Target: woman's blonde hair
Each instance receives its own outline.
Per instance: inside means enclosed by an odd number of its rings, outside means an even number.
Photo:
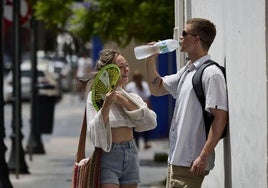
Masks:
[[[78,81],[84,85],[84,87],[87,87],[87,92],[89,92],[91,90],[92,86],[92,84],[98,72],[106,65],[110,64],[114,64],[115,63],[115,59],[120,55],[120,52],[116,50],[112,49],[103,49],[99,54],[99,58],[96,63],[95,68],[95,70],[90,73],[88,77],[84,79],[81,79]]]
[[[102,50],[99,54],[99,58],[96,64],[95,69],[97,71],[101,70],[101,68],[108,64],[112,64],[116,62],[115,61],[116,57],[120,54],[117,50],[111,49],[106,49]]]

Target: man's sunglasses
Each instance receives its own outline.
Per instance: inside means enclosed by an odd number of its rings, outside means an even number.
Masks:
[[[181,35],[184,37],[188,35],[188,34],[196,37],[197,35],[198,37],[198,35],[190,33],[187,32],[183,30]]]

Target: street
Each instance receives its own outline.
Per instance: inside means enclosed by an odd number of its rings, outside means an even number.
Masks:
[[[58,188],[63,188],[70,187],[72,170],[72,166],[74,161],[84,110],[85,102],[80,101],[78,97],[70,94],[65,94],[62,100],[55,106],[53,134],[42,134],[41,138],[44,146],[45,154],[34,154],[31,162],[29,155],[25,153],[25,160],[30,174],[20,174],[18,179],[15,174],[10,174],[10,179],[14,188],[45,188],[49,187]],[[160,140],[152,140],[152,149],[146,150],[140,149],[139,153],[140,159],[141,183],[138,187],[143,188],[160,188],[165,187],[159,183],[165,179],[167,171],[167,163],[157,163],[153,161],[154,154],[158,152],[168,152],[168,143],[167,139],[162,139]],[[28,142],[30,130],[30,103],[23,103],[22,108],[22,132],[24,137],[22,141],[23,148],[25,149]],[[10,157],[11,141],[10,136],[12,132],[11,125],[11,105],[5,105],[5,121],[6,135],[5,142],[8,149],[6,153],[6,161],[8,162]],[[87,151],[88,155],[92,150],[92,146],[88,141]]]

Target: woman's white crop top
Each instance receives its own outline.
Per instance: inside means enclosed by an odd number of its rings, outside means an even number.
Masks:
[[[101,111],[97,112],[93,106],[91,96],[92,92],[89,92],[87,100],[87,126],[91,141],[92,141],[95,147],[101,147],[105,151],[110,151],[111,145],[112,143],[111,128],[126,127],[135,128],[135,131],[140,132],[150,130],[155,128],[157,124],[155,111],[154,112],[148,108],[146,103],[141,99],[141,97],[134,93],[128,93],[128,98],[136,104],[140,108],[133,111],[128,111],[124,108],[118,105],[114,104],[111,108],[109,115],[109,121],[107,125],[104,125],[102,116]],[[124,94],[126,92],[124,89]],[[121,87],[120,90],[123,90]]]

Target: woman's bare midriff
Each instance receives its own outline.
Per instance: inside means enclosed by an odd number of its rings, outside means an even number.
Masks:
[[[119,143],[129,141],[133,139],[133,128],[125,127],[120,127],[118,128],[113,128],[111,129],[112,135],[112,142],[117,143]]]

